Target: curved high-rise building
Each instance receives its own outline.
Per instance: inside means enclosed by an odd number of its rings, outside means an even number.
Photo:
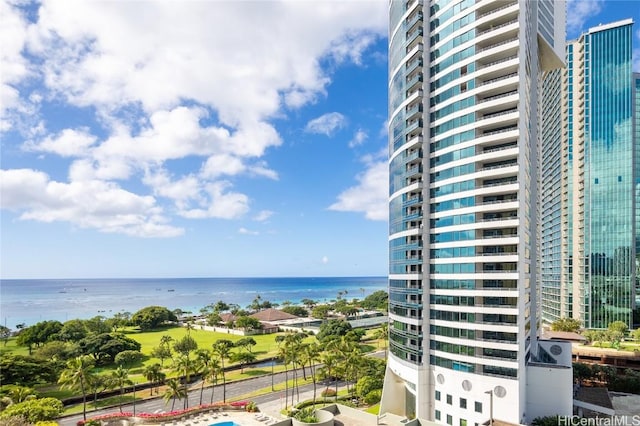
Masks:
[[[524,423],[548,409],[554,414],[571,414],[571,369],[566,346],[538,343],[536,293],[539,248],[538,137],[541,100],[538,95],[542,74],[564,66],[565,2],[549,0],[392,0],[389,5],[389,145],[390,161],[389,284],[390,352],[380,412],[418,418],[456,426],[478,425],[494,418],[513,423]],[[550,373],[557,379],[540,394],[539,379]]]

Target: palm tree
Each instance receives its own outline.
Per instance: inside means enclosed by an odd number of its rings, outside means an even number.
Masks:
[[[224,360],[229,359],[231,348],[235,345],[232,341],[225,339],[219,339],[213,343],[213,353],[217,355],[217,356],[220,361],[221,369],[223,380],[223,402],[226,402],[226,377],[225,373]]]
[[[161,365],[157,363],[146,367],[143,373],[146,379],[154,384],[158,385],[166,376],[161,370]],[[153,385],[151,389],[151,394],[153,394]],[[157,386],[156,386],[156,394],[157,392]]]
[[[71,389],[78,390],[82,393],[83,399],[83,419],[86,420],[86,397],[89,384],[92,381],[93,375],[91,371],[94,366],[94,359],[87,355],[83,355],[67,361],[66,367],[62,372],[58,381],[58,383],[64,387]]]
[[[15,386],[10,388],[8,393],[13,403],[18,403],[37,398],[36,394],[34,389],[24,386]]]
[[[129,370],[122,367],[123,366],[118,366],[116,370],[112,371],[110,376],[111,382],[113,387],[117,387],[120,389],[119,408],[120,412],[122,412],[122,402],[124,394],[124,387],[127,385],[132,385],[133,383],[129,378]]]
[[[168,387],[163,395],[163,399],[165,402],[165,404],[172,399],[171,411],[175,410],[174,409],[176,399],[182,399],[183,397],[187,397],[187,393],[178,380],[174,378],[169,378],[166,383]]]
[[[380,328],[376,329],[374,333],[373,337],[378,340],[377,344],[379,349],[379,340],[383,340],[383,346],[385,353],[385,361],[387,357],[387,352],[388,330],[388,323],[382,323]]]
[[[285,411],[288,406],[288,371],[287,366],[290,360],[289,347],[285,345],[282,346],[279,346],[278,353],[278,357],[282,360],[285,370],[284,369],[285,375],[285,399],[284,397],[285,405]],[[276,336],[276,342],[279,343],[283,341],[285,336]]]
[[[105,376],[94,375],[89,383],[90,389],[93,393],[93,399],[94,407],[96,406],[98,394],[103,391],[109,388],[110,384],[109,378]]]
[[[219,375],[222,370],[219,361],[216,359],[211,359],[209,366],[209,373],[208,378],[212,384],[211,392],[211,396],[210,403],[213,403],[213,399],[214,395],[215,385],[217,385],[217,380]]]
[[[200,398],[199,404],[202,405],[203,395],[204,388],[206,380],[210,375],[211,353],[209,350],[201,349],[196,352],[196,360],[194,368],[199,373],[201,377],[201,381]]]
[[[315,405],[316,397],[316,370],[315,365],[319,360],[320,348],[317,342],[315,342],[304,345],[302,354],[303,360],[309,363],[309,367],[313,383],[313,405]]]
[[[191,362],[187,355],[180,355],[173,361],[173,370],[179,374],[184,376],[184,390],[187,394],[187,387],[190,380],[191,366]],[[185,410],[188,406],[188,398],[185,398],[184,405]]]
[[[172,340],[173,342],[173,337],[172,337],[169,335],[163,335],[160,340],[160,345],[167,345],[167,347]]]
[[[333,353],[329,351],[324,351],[321,356],[321,361],[323,364],[322,371],[324,378],[330,378],[334,377],[338,366],[338,361],[337,356]],[[337,401],[337,377],[335,377],[336,383],[336,403]],[[326,390],[329,390],[328,384]]]

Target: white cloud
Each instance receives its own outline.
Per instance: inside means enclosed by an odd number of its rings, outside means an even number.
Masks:
[[[19,219],[46,222],[65,221],[81,228],[97,229],[102,232],[123,234],[140,237],[171,237],[183,234],[184,230],[166,224],[167,219],[153,197],[136,195],[113,184],[97,181],[74,182],[69,184],[53,181],[44,173],[29,169],[14,169],[12,170],[0,170],[0,206],[4,209],[23,211]]]
[[[67,188],[91,188],[93,198],[115,196],[150,201],[157,210],[156,199],[173,202],[175,209],[166,209],[184,218],[238,218],[249,212],[249,197],[230,180],[240,174],[277,180],[279,175],[262,158],[268,150],[283,143],[271,120],[283,117],[289,109],[300,108],[326,95],[331,79],[330,70],[322,68],[323,61],[361,63],[366,48],[387,33],[387,8],[383,2],[172,2],[99,2],[42,0],[31,15],[38,21],[28,23],[18,7],[0,1],[2,55],[3,70],[0,91],[0,104],[13,115],[0,117],[0,131],[11,129],[20,119],[30,142],[23,144],[25,150],[70,158],[69,183],[46,181],[43,187],[61,185]],[[109,232],[174,235],[182,233],[164,225],[165,216],[150,215],[147,204],[139,203],[136,218],[142,222],[121,227],[97,219],[86,226]],[[87,129],[56,121],[56,132],[47,135],[40,102],[80,111],[104,127]],[[46,221],[50,199],[14,208],[25,211],[22,217]],[[68,198],[68,209],[86,210],[80,199]],[[191,170],[180,170],[172,164],[185,159],[196,166]],[[328,134],[344,123],[339,122],[324,129]],[[79,218],[71,215],[66,220],[77,225]],[[48,192],[40,188],[34,195],[45,197]]]
[[[328,136],[331,136],[335,130],[342,128],[346,125],[346,117],[338,112],[331,112],[311,120],[307,124],[305,128],[306,131],[312,133],[324,134]]]
[[[329,258],[327,256],[323,256],[321,259],[321,263],[324,264],[328,264],[329,262]]]
[[[254,221],[263,222],[268,220],[274,213],[273,211],[267,210],[261,210],[253,219]]]
[[[20,99],[20,92],[17,85],[30,74],[28,62],[22,55],[27,37],[27,22],[22,15],[21,11],[6,1],[0,1],[0,8],[0,40],[2,40],[2,47],[0,51],[0,64],[2,64],[2,72],[0,72],[0,131],[7,131],[13,127],[12,119],[9,115],[9,111],[13,109],[21,109],[23,104],[26,100]]]
[[[380,129],[379,135],[386,138],[388,135],[388,120],[385,120],[382,124],[381,128]]]
[[[576,35],[587,30],[584,26],[587,19],[591,18],[600,13],[604,5],[604,0],[567,0],[567,30],[571,37],[571,33],[578,33]]]
[[[56,136],[50,135],[46,136],[42,141],[35,143],[32,141],[25,143],[25,148],[28,150],[41,151],[56,154],[63,157],[69,157],[84,156],[88,154],[88,149],[96,142],[97,138],[90,134],[89,129],[84,128],[79,130],[69,129],[65,129]]]
[[[259,232],[249,230],[243,227],[242,227],[238,229],[238,233],[240,234],[247,235],[259,235]]]
[[[366,139],[368,138],[368,134],[363,130],[359,129],[354,135],[352,139],[349,141],[348,145],[351,149],[355,147],[363,144]]]
[[[249,211],[249,198],[244,194],[227,190],[232,184],[223,181],[207,183],[204,188],[205,195],[198,203],[198,207],[188,208],[181,209],[178,213],[181,216],[191,219],[213,218],[228,219],[233,219],[241,217]]]
[[[222,175],[235,175],[245,170],[245,166],[240,159],[229,154],[222,154],[220,155],[215,155],[208,158],[202,168],[201,175],[207,178],[215,178]]]
[[[338,201],[333,204],[329,207],[330,210],[348,212],[360,212],[364,213],[366,218],[372,220],[388,220],[388,163],[384,161],[368,161],[366,170],[357,177],[358,184],[343,191],[338,197]]]

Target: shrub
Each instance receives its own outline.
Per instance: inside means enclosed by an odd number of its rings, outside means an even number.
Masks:
[[[381,399],[381,396],[382,392],[379,388],[370,392],[366,395],[364,399],[365,403],[370,405],[378,403]]]
[[[39,421],[52,420],[59,416],[63,410],[63,405],[61,401],[55,398],[41,398],[39,399],[32,399],[8,406],[0,415],[0,419],[5,419],[16,416],[21,416],[31,423],[35,423]]]
[[[315,414],[315,410],[312,408],[304,408],[300,410],[299,410],[293,414],[293,418],[305,423],[317,423],[318,419]]]
[[[336,395],[336,391],[334,389],[328,388],[321,392],[321,396],[326,397],[332,397]]]

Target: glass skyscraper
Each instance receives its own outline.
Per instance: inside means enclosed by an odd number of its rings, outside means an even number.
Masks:
[[[540,95],[542,75],[563,67],[565,51],[565,3],[551,0],[392,0],[389,4],[389,144],[390,162],[389,285],[390,351],[380,412],[419,418],[451,425],[469,426],[489,421],[492,407],[499,420],[522,424],[540,415],[570,414],[572,401],[570,348],[537,341],[537,307],[540,196],[537,176],[540,165],[539,132],[557,131],[558,120],[542,124],[541,109],[560,108],[557,99],[545,100]]]
[[[543,136],[543,157],[548,157],[551,164],[544,165],[558,176],[558,180],[543,180],[543,209],[554,208],[553,214],[543,216],[542,228],[555,230],[543,236],[542,309],[544,322],[551,322],[562,317],[578,318],[585,328],[606,328],[610,322],[623,321],[632,327],[636,277],[636,193],[634,179],[637,174],[638,164],[633,132],[633,85],[631,65],[632,51],[632,20],[626,20],[592,28],[567,46],[567,65],[560,88],[557,76],[547,76],[544,84],[553,84],[557,93],[561,93],[565,107],[562,111],[562,120],[566,125],[560,142],[557,134]]]
[[[634,186],[635,204],[635,248],[636,252],[635,275],[636,282],[635,283],[635,305],[636,313],[640,305],[640,73],[634,73],[633,79],[634,89],[634,98],[635,102],[634,109],[634,128],[635,140],[634,144],[635,172],[635,182]]]

